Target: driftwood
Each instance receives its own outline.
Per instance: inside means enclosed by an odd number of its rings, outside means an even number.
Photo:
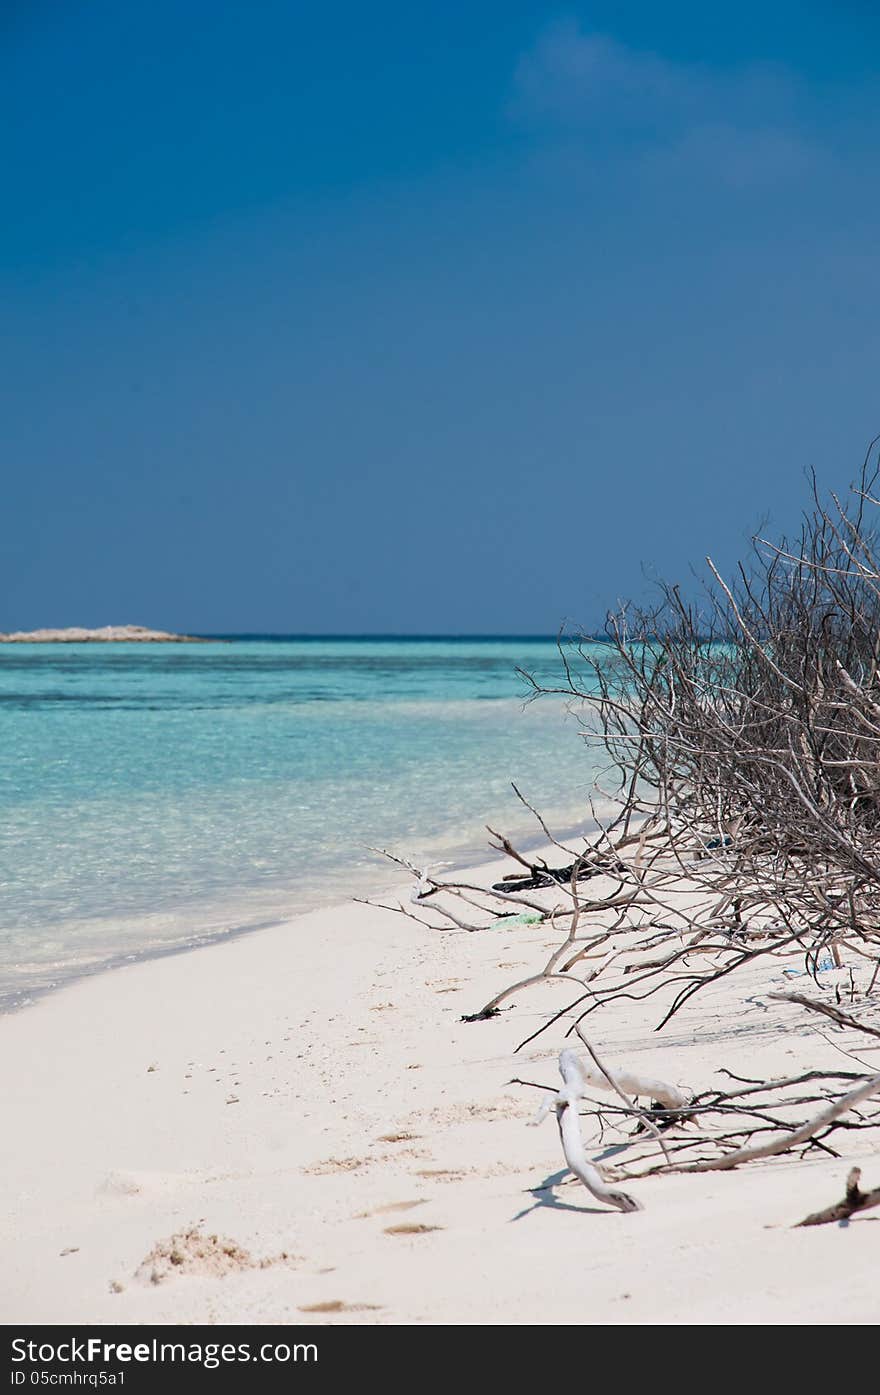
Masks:
[[[845,1195],[841,1201],[823,1210],[809,1215],[798,1223],[799,1227],[815,1226],[844,1221],[857,1212],[880,1205],[880,1186],[868,1192],[861,1191],[859,1184],[861,1177],[861,1170],[857,1167],[853,1167],[847,1176]]]
[[[824,1110],[795,1129],[785,1132],[781,1137],[765,1143],[737,1149],[719,1158],[679,1164],[675,1167],[675,1171],[698,1172],[731,1169],[746,1163],[777,1155],[791,1150],[800,1144],[812,1139],[839,1118],[857,1105],[880,1092],[880,1074],[871,1078],[854,1090],[836,1100]]]
[[[834,1005],[810,999],[800,994],[788,992],[786,993],[769,993],[767,997],[775,1000],[794,1003],[826,1016],[840,1026],[852,1028],[880,1039],[880,1030],[850,1015],[843,1012]]]
[[[559,1067],[563,1082],[562,1088],[543,1106],[536,1123],[545,1117],[551,1107],[555,1110],[564,1157],[568,1167],[595,1198],[623,1212],[632,1212],[641,1209],[639,1203],[627,1194],[609,1187],[594,1164],[587,1158],[582,1135],[579,1112],[579,1103],[583,1095],[584,1081],[582,1064],[573,1052],[566,1051],[560,1054]]]
[[[559,1067],[564,1089],[547,1095],[534,1122],[538,1123],[552,1110],[556,1110],[567,1164],[595,1194],[596,1165],[587,1163],[579,1119],[576,1127],[569,1114],[587,1105],[586,1115],[603,1121],[603,1132],[609,1121],[637,1125],[637,1132],[621,1133],[621,1142],[634,1154],[630,1161],[605,1169],[618,1179],[670,1173],[695,1173],[730,1170],[758,1160],[817,1146],[837,1156],[824,1140],[837,1128],[876,1128],[880,1111],[844,1123],[844,1117],[880,1094],[880,1075],[864,1078],[849,1072],[810,1072],[783,1080],[753,1083],[730,1091],[704,1091],[677,1107],[653,1108],[648,1114],[630,1101],[619,1086],[626,1082],[634,1095],[653,1096],[658,1085],[667,1098],[682,1097],[677,1088],[619,1070],[593,1072],[574,1051],[567,1049],[560,1054]],[[845,1082],[856,1087],[829,1099],[822,1091],[804,1094],[796,1088],[816,1082],[824,1087]],[[787,1119],[786,1113],[823,1099],[824,1107],[800,1123]],[[620,1107],[591,1100],[591,1091],[612,1089],[623,1100]],[[646,1127],[660,1149],[653,1155],[651,1142],[638,1132]],[[766,1132],[773,1136],[758,1142],[753,1141]],[[607,1187],[600,1199],[608,1199]]]
[[[463,1019],[483,1024],[528,998],[548,1004],[517,1050],[549,1032],[583,1036],[584,1019],[622,1002],[643,1004],[658,1031],[705,990],[744,969],[761,967],[770,981],[794,962],[811,982],[811,994],[767,992],[765,996],[823,1016],[836,1026],[880,1038],[869,1019],[880,974],[880,545],[877,541],[880,471],[872,443],[849,497],[821,496],[815,483],[797,538],[757,539],[732,582],[709,560],[703,597],[687,602],[676,585],[662,585],[654,608],[627,607],[609,617],[604,637],[559,637],[559,681],[549,686],[524,673],[532,698],[562,694],[580,721],[583,736],[605,763],[590,806],[591,828],[582,838],[560,841],[516,787],[552,852],[531,855],[491,828],[492,846],[514,864],[510,874],[485,887],[396,859],[418,882],[411,903],[392,906],[432,931],[495,933],[507,923],[528,944],[553,940],[526,976],[498,986]],[[573,1089],[579,1089],[582,1110],[640,1150],[616,1175],[728,1169],[785,1152],[826,1151],[846,1133],[880,1128],[875,1074],[814,1070],[809,1060],[788,1080],[754,1080],[735,1090],[706,1090],[686,1100],[636,1090],[629,1073],[566,1056],[569,1097],[556,1113],[583,1172],[574,1136]],[[590,1101],[585,1091],[611,1092],[612,1103]],[[631,1102],[641,1093],[649,1109]]]
[[[564,1059],[571,1076],[579,1080],[584,1094],[590,1089],[611,1090],[622,1096],[644,1097],[656,1102],[664,1108],[673,1110],[686,1106],[689,1096],[676,1086],[648,1077],[600,1065],[587,1040],[583,1039],[598,1067],[592,1070],[573,1050],[565,1050],[560,1055],[560,1071]]]

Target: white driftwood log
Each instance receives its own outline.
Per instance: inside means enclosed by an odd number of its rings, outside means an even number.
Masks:
[[[418,876],[417,883],[410,889],[410,899],[413,904],[417,904],[435,894],[439,888],[435,876],[449,864],[442,862],[427,866]]]
[[[574,1050],[566,1049],[561,1053],[559,1059],[560,1071],[566,1079],[566,1071],[582,1083],[582,1095],[589,1089],[615,1092],[627,1096],[646,1097],[667,1109],[683,1108],[689,1102],[687,1094],[677,1086],[626,1071],[606,1067],[604,1073],[589,1065]]]
[[[585,1074],[581,1062],[574,1051],[566,1050],[560,1054],[559,1067],[563,1082],[562,1089],[547,1101],[535,1123],[545,1116],[551,1108],[555,1110],[564,1157],[568,1167],[595,1198],[624,1212],[632,1212],[642,1209],[639,1203],[627,1194],[613,1189],[604,1181],[595,1165],[587,1158],[583,1140],[578,1106],[586,1087]]]

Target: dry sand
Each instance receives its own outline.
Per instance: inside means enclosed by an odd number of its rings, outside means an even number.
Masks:
[[[354,905],[313,913],[246,937],[86,979],[0,1020],[0,1068],[5,1118],[2,1175],[5,1221],[0,1307],[2,1322],[237,1322],[426,1324],[869,1323],[880,1317],[876,1280],[880,1241],[877,1211],[840,1226],[795,1230],[792,1224],[841,1196],[847,1163],[830,1159],[760,1164],[743,1171],[627,1182],[646,1209],[632,1216],[604,1211],[578,1184],[561,1184],[562,1160],[553,1120],[531,1130],[537,1093],[507,1083],[514,1074],[553,1083],[561,1034],[548,1034],[515,1058],[514,1045],[570,990],[550,984],[520,995],[515,1009],[485,1023],[463,1024],[458,1019],[534,964],[551,937],[546,927],[432,933],[392,913]],[[816,1065],[858,1070],[798,1011],[765,999],[784,980],[760,967],[724,980],[655,1036],[656,1010],[636,1003],[591,1018],[591,1034],[607,1061],[697,1088],[711,1084],[720,1066],[751,1076]],[[863,1186],[880,1186],[880,1154],[863,1156]]]

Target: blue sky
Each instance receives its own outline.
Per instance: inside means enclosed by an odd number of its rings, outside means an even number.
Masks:
[[[622,596],[644,596],[654,574],[685,580],[707,551],[728,568],[763,516],[781,528],[795,523],[809,464],[831,485],[844,488],[880,423],[877,74],[880,34],[877,7],[856,3],[542,5],[521,3],[335,5],[40,0],[4,6],[0,20],[0,121],[4,176],[0,247],[3,509],[0,554],[0,628],[133,622],[210,632],[552,632],[564,618],[593,628]]]

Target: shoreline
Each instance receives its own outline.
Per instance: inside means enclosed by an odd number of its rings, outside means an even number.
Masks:
[[[282,908],[280,904],[276,913],[255,921],[238,922],[225,928],[196,933],[193,939],[152,945],[138,950],[121,950],[98,962],[86,962],[61,969],[57,980],[15,990],[11,985],[0,993],[0,1018],[25,1011],[47,997],[63,991],[80,982],[136,965],[213,948],[223,943],[284,925],[318,911],[336,909],[343,910],[365,898],[352,895],[335,899],[331,895],[325,900],[298,910],[290,906]],[[472,846],[469,851],[451,850],[450,868],[469,870],[485,866],[492,849],[477,849]],[[399,873],[389,862],[389,879],[378,888],[374,887],[366,893],[369,899],[378,899],[395,894],[401,883]],[[560,841],[577,838],[595,831],[595,822],[589,820],[577,826],[572,825],[557,835]],[[547,846],[546,837],[534,831],[531,836],[519,837],[519,845],[524,852],[531,852]],[[186,910],[167,912],[186,924]],[[297,893],[292,887],[284,896],[293,901]]]
[[[562,702],[527,710],[514,670],[528,649],[505,640],[491,649],[469,643],[463,654],[446,646],[320,646],[206,644],[186,652],[178,645],[9,646],[2,699],[8,725],[10,777],[5,786],[7,871],[0,951],[0,996],[10,1010],[45,989],[110,966],[191,944],[208,944],[248,928],[391,886],[397,874],[363,848],[366,842],[450,865],[486,858],[484,824],[496,818],[517,837],[540,832],[509,789],[511,775],[552,816],[554,827],[566,828],[582,819],[594,764]],[[551,664],[555,648],[542,640],[532,652],[534,663]]]
[[[541,954],[551,935],[547,925],[430,932],[395,913],[351,903],[322,909],[212,945],[210,954],[176,953],[89,976],[0,1019],[0,1075],[14,1129],[2,1180],[12,1233],[0,1291],[5,1321],[119,1323],[605,1324],[875,1322],[872,1286],[876,1248],[870,1223],[796,1231],[790,1226],[840,1193],[847,1160],[779,1161],[731,1173],[644,1179],[633,1185],[645,1212],[624,1217],[597,1206],[579,1185],[558,1186],[564,1167],[553,1121],[531,1130],[536,1092],[509,1083],[513,1074],[553,1085],[560,1034],[549,1033],[517,1056],[514,1049],[529,1028],[564,1001],[551,983],[517,996],[513,1010],[487,1022],[464,1024],[459,1019]],[[655,1011],[637,1002],[592,1020],[602,1058],[690,1085],[705,1085],[718,1069],[790,1071],[796,1059],[839,1065],[841,1055],[819,1030],[767,1005],[767,976],[759,968],[730,976],[657,1035]],[[191,1230],[233,1239],[242,1249],[227,1273],[186,1237]],[[162,1247],[174,1236],[183,1248],[183,1267],[162,1266]],[[874,1186],[880,1154],[864,1158],[865,1181]],[[494,876],[503,863],[488,860],[472,870]]]

